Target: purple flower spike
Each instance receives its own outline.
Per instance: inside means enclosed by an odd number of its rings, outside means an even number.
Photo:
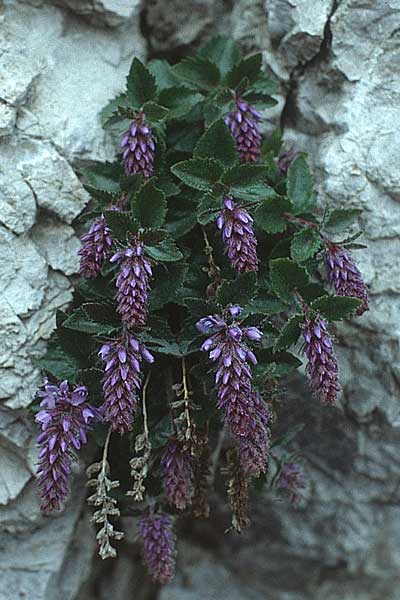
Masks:
[[[219,215],[217,221],[217,226],[222,232],[222,239],[225,246],[227,255],[233,268],[238,272],[258,272],[257,241],[252,224],[254,220],[246,210],[235,203],[231,197],[224,198],[224,206]]]
[[[296,463],[286,463],[283,467],[277,481],[277,487],[285,491],[289,496],[290,502],[296,507],[303,498],[301,490],[305,489],[305,482],[304,473],[300,465]]]
[[[171,442],[166,449],[161,461],[162,476],[165,493],[169,502],[178,509],[182,510],[186,508],[190,505],[193,493],[193,468],[192,459],[190,453],[174,442]]]
[[[270,415],[264,402],[254,389],[252,395],[252,399],[254,407],[254,413],[247,435],[241,438],[239,444],[239,459],[244,473],[257,477],[262,473],[266,471],[270,441],[270,431],[268,425],[270,419]]]
[[[305,342],[304,347],[306,355],[308,359],[307,371],[312,388],[323,404],[328,405],[334,405],[340,390],[338,379],[338,368],[336,359],[334,355],[331,335],[329,334],[326,322],[318,316],[312,319],[307,319],[303,327],[303,335]]]
[[[98,354],[105,363],[105,376],[103,380],[103,386],[104,402],[103,406],[104,420],[110,423],[113,430],[122,434],[129,432],[132,428],[133,421],[137,406],[137,393],[141,386],[141,364],[142,358],[148,362],[153,362],[153,356],[130,333],[124,333],[121,338],[103,345]]]
[[[121,141],[122,158],[127,175],[139,173],[148,178],[152,176],[154,168],[155,141],[150,127],[145,122],[143,113],[139,113],[137,117],[132,122],[129,129],[124,135]]]
[[[230,325],[226,324],[224,328],[215,333],[204,342],[201,349],[208,352],[211,360],[217,364],[217,369],[215,378],[217,390],[218,408],[222,410],[226,421],[230,427],[233,434],[239,436],[246,436],[254,425],[254,416],[257,411],[251,383],[252,376],[249,363],[256,364],[256,358],[253,353],[248,347],[244,340],[245,332],[238,324],[234,323]],[[208,319],[217,317],[213,316]]]
[[[86,278],[95,278],[100,272],[105,261],[111,253],[111,249],[113,241],[105,217],[102,215],[92,223],[88,232],[81,237],[82,247],[77,253],[81,256],[81,260],[79,274]]]
[[[357,315],[362,315],[365,311],[369,310],[368,293],[360,272],[348,253],[344,248],[329,242],[326,256],[329,275],[329,282],[334,287],[337,294],[341,296],[355,297],[363,301],[356,312]]]
[[[150,573],[154,581],[163,584],[168,583],[174,575],[175,571],[176,549],[176,540],[173,531],[173,521],[171,516],[161,512],[143,514],[139,521],[138,527],[143,544],[144,555],[144,559]]]
[[[287,174],[289,168],[294,161],[297,157],[299,153],[293,150],[294,149],[289,149],[289,150],[281,154],[278,159],[278,167],[281,175],[285,177]]]
[[[261,136],[258,123],[261,117],[259,113],[249,104],[245,101],[239,98],[236,102],[236,106],[228,115],[225,120],[226,125],[228,126],[235,141],[240,157],[243,162],[255,162],[260,154]]]
[[[38,484],[42,499],[41,510],[47,513],[60,508],[62,503],[69,494],[68,481],[71,470],[71,464],[74,459],[74,450],[79,450],[82,444],[86,444],[87,438],[86,434],[90,427],[90,421],[101,420],[101,415],[98,409],[90,405],[87,401],[87,388],[82,386],[75,388],[71,391],[66,380],[59,385],[52,385],[45,381],[45,391],[37,391],[37,396],[43,399],[40,404],[41,409],[36,415],[35,419],[41,426],[41,433],[38,437],[37,442],[40,447],[39,460],[37,474],[39,479]]]
[[[128,248],[118,252],[112,256],[111,261],[120,263],[120,270],[116,279],[117,294],[116,298],[118,306],[117,311],[121,317],[122,321],[130,328],[143,327],[147,318],[147,303],[149,287],[149,279],[152,275],[151,263],[143,256],[143,244],[135,238]]]

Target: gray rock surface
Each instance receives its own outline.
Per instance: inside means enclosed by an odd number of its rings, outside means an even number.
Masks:
[[[160,599],[230,598],[281,600],[398,600],[400,556],[400,462],[399,458],[400,310],[400,188],[398,131],[400,124],[399,95],[399,0],[322,0],[238,0],[232,3],[163,1],[79,0],[3,0],[0,4],[0,322],[2,349],[0,353],[0,570],[0,600],[91,600],[99,597],[88,573],[101,582],[100,588],[121,598],[136,586],[137,598],[156,597],[156,591],[148,592],[135,555],[123,552],[120,565],[92,568],[94,542],[86,515],[81,516],[82,483],[77,480],[74,501],[59,517],[47,519],[40,516],[33,477],[36,459],[31,418],[23,412],[41,378],[33,360],[42,356],[54,326],[56,308],[66,307],[71,298],[70,276],[78,268],[75,253],[79,243],[70,225],[89,199],[73,169],[86,162],[112,158],[113,145],[100,126],[99,110],[121,89],[132,55],[145,56],[146,44],[154,56],[180,56],[186,48],[200,44],[216,29],[233,34],[247,50],[262,49],[267,66],[281,82],[280,105],[269,113],[265,126],[267,133],[282,119],[287,145],[308,150],[322,202],[364,209],[359,221],[370,249],[357,258],[371,292],[371,309],[362,319],[338,326],[337,335],[344,392],[341,410],[321,410],[297,381],[282,406],[282,423],[306,422],[307,426],[296,438],[306,463],[310,486],[305,505],[297,512],[270,495],[254,500],[253,528],[238,538],[223,534],[230,518],[218,507],[212,521],[195,526],[182,546],[178,578],[161,592]]]

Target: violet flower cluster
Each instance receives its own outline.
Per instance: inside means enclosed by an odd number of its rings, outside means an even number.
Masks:
[[[110,255],[113,242],[110,230],[103,214],[91,224],[88,232],[81,237],[82,247],[78,252],[81,258],[80,267],[79,271],[80,275],[86,278],[95,278],[100,272],[105,261]]]
[[[223,203],[223,207],[217,219],[217,226],[222,232],[222,239],[225,246],[227,255],[233,268],[238,272],[258,272],[257,241],[253,227],[253,219],[247,211],[242,207],[235,203],[231,197],[225,197]]]
[[[173,531],[173,521],[171,516],[161,512],[150,512],[142,515],[138,523],[138,527],[143,545],[145,561],[153,580],[161,584],[165,584],[169,582],[173,576],[175,571],[176,551],[176,540]]]
[[[150,262],[143,255],[143,243],[134,238],[128,248],[117,252],[110,258],[111,262],[119,262],[120,269],[116,279],[117,294],[116,298],[117,302],[117,311],[120,316],[122,321],[130,328],[142,327],[145,323],[147,318],[147,305],[149,285],[149,279],[152,274],[152,270]]]
[[[137,393],[141,386],[141,364],[142,358],[149,363],[154,362],[154,357],[131,333],[125,332],[121,337],[103,345],[99,352],[99,356],[105,363],[105,376],[103,380],[103,386],[104,402],[102,406],[104,413],[104,420],[110,423],[113,430],[122,434],[129,432],[132,428],[132,424],[138,401]]]
[[[62,502],[68,495],[68,480],[71,470],[71,464],[74,457],[74,450],[79,450],[87,441],[87,432],[92,421],[101,420],[100,411],[87,402],[88,391],[86,387],[80,386],[70,389],[68,382],[64,381],[58,385],[52,385],[46,380],[44,386],[44,391],[37,391],[37,397],[42,398],[40,405],[41,409],[36,415],[35,419],[41,426],[42,431],[37,439],[37,443],[41,447],[37,474],[39,478],[38,485],[42,499],[41,510],[46,513],[60,508]]]
[[[284,465],[280,473],[276,484],[278,488],[284,490],[289,496],[290,502],[296,507],[303,498],[302,491],[305,488],[305,482],[304,473],[301,467],[298,463],[291,462]]]
[[[323,404],[330,405],[334,405],[340,390],[338,378],[338,365],[333,350],[332,336],[329,333],[326,321],[320,315],[313,318],[307,318],[303,326],[304,348],[308,361],[307,368],[307,372],[312,388]]]
[[[250,365],[256,365],[257,361],[253,352],[249,347],[246,341],[260,341],[263,333],[255,327],[242,327],[236,320],[243,310],[238,306],[231,306],[227,311],[227,319],[214,315],[200,319],[196,325],[200,333],[211,334],[201,346],[201,350],[209,352],[209,358],[218,364],[215,379],[217,391],[217,407],[224,412],[224,418],[232,433],[238,440],[241,464],[246,472],[253,474],[258,474],[265,469],[269,442],[268,419],[268,412],[262,400],[252,385],[252,377]]]
[[[329,282],[334,287],[337,294],[341,296],[345,296],[354,297],[359,299],[363,302],[356,311],[357,315],[361,315],[369,309],[368,296],[366,287],[360,272],[348,253],[345,249],[338,245],[328,242],[326,257],[329,275]]]
[[[258,158],[260,154],[261,136],[258,123],[261,117],[254,107],[241,98],[238,98],[234,109],[229,113],[225,119],[225,123],[229,128],[234,139],[242,162],[255,162]]]
[[[186,508],[190,505],[193,493],[193,461],[189,451],[185,450],[175,442],[171,440],[165,451],[161,461],[161,468],[164,490],[169,503],[176,507],[177,509],[182,510]]]
[[[121,141],[122,157],[125,169],[126,175],[140,173],[147,179],[152,176],[154,167],[155,142],[151,128],[145,123],[144,115],[141,111],[131,123],[129,129],[124,135]]]

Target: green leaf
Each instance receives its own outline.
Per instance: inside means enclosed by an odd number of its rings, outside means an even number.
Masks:
[[[210,61],[204,58],[198,56],[188,58],[175,65],[172,69],[173,74],[184,81],[190,84],[195,88],[208,90],[218,85],[220,78],[219,69]]]
[[[163,265],[158,268],[155,274],[154,281],[151,292],[149,294],[149,306],[150,310],[157,310],[161,308],[166,304],[172,302],[180,296],[179,291],[182,287],[187,273],[187,266],[182,264],[169,264],[168,267]]]
[[[154,177],[146,182],[136,194],[133,201],[132,212],[135,218],[138,220],[142,227],[159,228],[164,224],[167,210],[167,204],[164,192],[157,188]]]
[[[275,343],[274,348],[274,352],[285,350],[291,346],[296,344],[301,332],[300,323],[304,321],[304,316],[300,314],[292,316],[284,326],[281,331]]]
[[[204,158],[195,158],[180,162],[172,166],[171,169],[172,173],[187,185],[193,188],[204,191],[208,191],[215,182],[219,180],[223,172],[223,165],[218,161],[214,159]]]
[[[257,226],[267,233],[273,234],[284,231],[287,227],[287,220],[284,216],[284,213],[290,211],[291,206],[289,201],[285,198],[278,198],[268,198],[263,201],[254,213],[255,222]]]
[[[217,298],[218,303],[224,307],[230,304],[239,304],[241,307],[246,305],[255,297],[257,290],[257,278],[256,273],[252,272],[240,273],[233,281],[225,281],[220,287],[218,291]]]
[[[218,309],[217,305],[200,298],[188,297],[183,298],[183,304],[188,308],[192,316],[201,317],[210,314],[216,313]]]
[[[348,209],[335,209],[330,212],[326,221],[324,225],[324,229],[329,230],[329,232],[334,233],[339,232],[353,225],[355,221],[361,212],[359,209],[352,208]]]
[[[97,322],[88,316],[88,314],[83,305],[78,308],[79,309],[74,310],[72,314],[64,321],[62,326],[65,328],[96,335],[110,335],[118,328],[115,325]]]
[[[287,305],[283,303],[279,300],[275,298],[267,296],[264,291],[260,291],[259,296],[250,301],[244,308],[244,315],[255,315],[260,314],[269,316],[271,315],[280,313],[287,310]]]
[[[143,111],[148,119],[152,122],[161,120],[165,118],[168,114],[168,109],[152,101],[147,101],[143,106]]]
[[[276,128],[267,138],[262,141],[261,148],[261,154],[262,160],[267,154],[271,153],[275,156],[279,155],[282,145],[282,131],[280,128]]]
[[[123,175],[123,169],[119,163],[104,163],[102,164],[95,164],[81,169],[81,173],[93,188],[112,194],[120,193],[121,190],[119,181],[121,176]]]
[[[277,81],[272,79],[264,72],[260,72],[257,78],[252,87],[255,91],[272,95],[279,93],[279,86]]]
[[[350,316],[351,316],[362,303],[362,301],[356,298],[337,296],[332,296],[326,295],[316,300],[310,304],[310,308],[318,312],[329,321],[334,321],[341,320]]]
[[[314,198],[313,193],[313,183],[311,173],[305,158],[303,155],[299,155],[291,165],[288,170],[287,181],[287,192],[293,206],[293,214],[299,214],[305,212],[312,206]]]
[[[118,110],[121,106],[126,108],[129,107],[129,102],[126,94],[120,94],[115,98],[108,102],[108,104],[101,110],[100,115],[101,122],[104,128],[113,117],[118,115]]]
[[[299,289],[309,283],[309,279],[306,270],[287,258],[280,258],[270,261],[270,276],[273,289],[279,298],[290,303],[292,300],[292,293],[295,289]]]
[[[147,67],[151,74],[155,77],[157,85],[160,90],[176,85],[177,80],[172,71],[172,66],[165,60],[155,59],[148,62]]]
[[[181,252],[177,247],[172,239],[168,238],[155,245],[146,245],[146,252],[149,257],[158,262],[175,262],[180,260],[184,257]]]
[[[268,94],[262,92],[252,91],[243,95],[243,99],[247,102],[251,103],[256,105],[257,110],[269,108],[277,105],[278,101]]]
[[[291,244],[291,256],[293,260],[300,263],[306,261],[314,256],[321,246],[321,241],[319,233],[315,229],[309,228],[305,228],[294,235]]]
[[[227,86],[231,88],[236,88],[245,77],[251,85],[256,80],[260,73],[262,65],[262,54],[259,53],[242,60],[229,71],[225,79]]]
[[[46,356],[38,361],[38,366],[46,371],[60,381],[67,379],[70,383],[74,383],[76,374],[80,367],[79,361],[61,348],[53,346],[48,348]]]
[[[167,231],[174,239],[178,239],[184,236],[192,230],[197,224],[197,215],[194,206],[191,210],[187,211],[181,211],[174,213],[174,217],[171,219],[169,216],[166,226]]]
[[[122,241],[126,241],[127,234],[132,233],[136,233],[138,230],[138,224],[132,217],[131,212],[121,211],[115,211],[107,210],[102,214],[104,214],[107,224],[111,230],[114,239],[117,239]]]
[[[157,93],[157,88],[154,75],[147,69],[139,59],[134,58],[127,78],[127,95],[130,103],[133,108],[141,108],[143,104],[154,99]]]
[[[230,191],[233,197],[235,198],[244,200],[248,202],[253,202],[263,200],[269,198],[274,198],[279,199],[274,189],[267,184],[263,182],[258,182],[244,187],[240,186],[231,186]]]
[[[205,193],[202,197],[199,202],[197,210],[197,220],[200,225],[206,225],[212,221],[216,219],[217,212],[221,209],[221,197],[216,197],[209,193]]]
[[[168,118],[169,120],[174,119],[180,119],[186,115],[198,104],[203,100],[203,96],[200,94],[191,90],[186,87],[176,85],[176,86],[164,89],[159,96],[159,103],[169,109]]]
[[[229,167],[238,162],[238,155],[234,141],[223,119],[215,122],[207,129],[198,142],[194,151],[194,157],[214,158],[218,160],[224,165]]]
[[[225,171],[221,179],[223,183],[240,191],[245,192],[248,187],[260,183],[268,175],[268,167],[265,165],[241,164],[232,167]]]
[[[198,53],[201,57],[207,59],[217,66],[222,76],[224,76],[240,61],[240,51],[236,43],[231,38],[223,36],[216,36],[211,39]]]
[[[233,99],[226,102],[221,102],[213,97],[203,103],[203,108],[205,123],[206,127],[210,126],[215,121],[225,117],[232,110],[234,106]]]

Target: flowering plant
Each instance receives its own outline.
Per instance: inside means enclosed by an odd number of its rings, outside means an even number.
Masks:
[[[282,149],[278,132],[262,138],[262,111],[274,105],[275,84],[263,73],[260,53],[243,58],[234,42],[218,36],[196,54],[171,67],[165,60],[151,60],[147,67],[134,58],[125,89],[102,113],[103,124],[119,136],[120,154],[115,162],[83,168],[82,177],[93,202],[83,218],[90,222],[82,238],[80,277],[71,309],[57,314],[57,327],[41,365],[47,376],[36,421],[40,424],[39,484],[43,511],[58,509],[67,495],[71,462],[92,428],[99,447],[99,461],[88,467],[89,486],[95,488],[88,501],[95,506],[94,521],[101,526],[97,536],[102,559],[117,555],[113,543],[124,535],[113,527],[120,514],[136,514],[146,562],[153,577],[163,584],[173,576],[175,555],[174,516],[185,511],[204,518],[209,515],[209,496],[218,468],[227,479],[227,499],[232,512],[232,527],[239,531],[248,524],[247,505],[250,483],[260,476],[298,502],[305,484],[300,465],[290,455],[285,464],[270,433],[278,409],[274,393],[280,379],[302,364],[298,355],[303,352],[311,388],[324,405],[334,405],[341,391],[330,323],[368,310],[367,291],[349,250],[360,247],[354,235],[342,235],[358,214],[349,208],[319,211],[305,154]],[[112,492],[121,484],[109,476],[117,472],[127,490],[125,495]],[[296,356],[287,350],[303,340]],[[131,477],[123,470],[129,456]]]

